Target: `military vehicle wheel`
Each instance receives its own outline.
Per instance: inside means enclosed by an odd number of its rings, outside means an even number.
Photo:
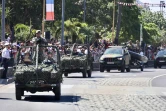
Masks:
[[[91,77],[92,72],[91,68],[90,70],[87,70],[88,77]]]
[[[101,64],[100,67],[100,72],[104,72],[104,68]]]
[[[143,66],[141,66],[141,71],[143,71]]]
[[[157,64],[154,60],[154,68],[157,68]]]
[[[107,69],[107,72],[110,72],[110,69]]]
[[[21,100],[21,97],[23,93],[23,90],[21,88],[17,88],[16,86],[15,91],[16,100]]]
[[[60,100],[61,94],[61,84],[57,85],[57,86],[53,88],[53,92],[55,95],[55,100]]]
[[[84,69],[82,70],[83,78],[86,78],[86,73],[88,72]]]
[[[24,96],[24,90],[22,88],[21,92],[21,96]]]
[[[157,66],[160,68],[163,66],[159,65]]]
[[[64,75],[66,77],[68,77],[68,73],[65,72]]]
[[[130,72],[130,68],[126,68],[126,71],[129,72]]]
[[[158,65],[154,64],[154,68],[157,68],[157,66]]]

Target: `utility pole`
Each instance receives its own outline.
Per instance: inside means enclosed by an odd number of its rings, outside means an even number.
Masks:
[[[160,12],[163,16],[163,7],[165,7],[165,1],[160,1]]]
[[[85,18],[86,14],[86,0],[84,0],[84,13],[83,20],[85,23],[85,19],[86,17]]]
[[[43,0],[43,14],[42,27],[42,37],[44,37],[44,35],[45,29],[44,31],[45,27],[45,14],[46,2],[47,1]]]
[[[61,46],[64,45],[64,16],[65,4],[65,0],[62,0],[62,30],[61,34],[62,32],[61,37]]]
[[[1,41],[4,41],[5,39],[5,0],[2,0],[2,15],[1,19],[2,17],[1,22],[1,30],[2,32],[1,37]]]
[[[121,18],[122,6],[122,4],[118,4],[118,15],[117,19],[118,17],[117,24],[116,34],[115,41],[118,46],[119,33],[120,33]],[[121,2],[121,0],[118,1]]]
[[[142,40],[143,42],[143,38],[142,27],[142,22],[140,25],[140,47],[141,45]]]
[[[113,7],[113,20],[112,33],[112,38],[115,39],[114,34],[114,30],[115,26],[114,28],[115,22],[115,0],[114,0]]]

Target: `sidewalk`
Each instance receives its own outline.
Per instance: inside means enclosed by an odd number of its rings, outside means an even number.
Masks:
[[[0,87],[4,85],[9,84],[13,82],[14,82],[14,77],[8,77],[8,79],[0,79]]]
[[[9,79],[2,79],[0,78],[0,88],[1,87],[7,84],[9,84],[13,82],[14,82],[14,72],[12,67],[10,67],[8,68],[7,77]],[[1,66],[0,69],[0,77],[1,77],[1,76],[3,72],[3,68]]]

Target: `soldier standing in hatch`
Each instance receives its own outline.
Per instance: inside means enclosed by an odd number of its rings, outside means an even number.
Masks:
[[[42,38],[41,36],[41,32],[42,31],[38,30],[36,32],[36,37],[33,38],[32,41],[35,45],[39,44],[39,46],[46,45],[47,45],[47,43],[46,39]],[[39,47],[39,51],[38,55],[39,55],[38,60],[39,64],[40,62],[41,64],[44,59],[44,51],[43,53],[44,48],[43,50],[44,47]]]

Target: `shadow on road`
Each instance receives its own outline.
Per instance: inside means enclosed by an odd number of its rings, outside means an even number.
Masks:
[[[55,100],[54,96],[50,96],[40,95],[34,95],[32,96],[26,96],[24,100],[22,101],[36,102],[73,102],[74,100],[74,99],[78,98],[78,97],[71,95],[63,95],[61,96],[61,100],[59,101]]]
[[[137,73],[150,72],[156,72],[153,70],[150,71],[150,70],[139,71],[141,70],[132,70],[132,68],[130,72],[119,72],[121,71],[117,72],[119,71],[114,71],[106,72],[104,72],[108,74],[111,73],[122,73],[120,74],[127,73]]]
[[[1,98],[0,96],[0,100],[13,100],[10,98]]]
[[[100,78],[106,78],[101,76],[100,77],[98,76],[95,76],[91,75],[94,77],[86,77],[86,78],[87,79]],[[67,77],[64,78],[79,78],[86,79],[82,77],[74,76],[71,76]]]

